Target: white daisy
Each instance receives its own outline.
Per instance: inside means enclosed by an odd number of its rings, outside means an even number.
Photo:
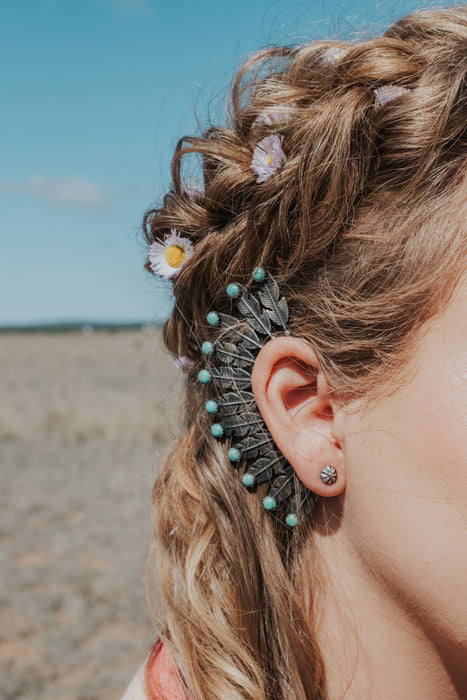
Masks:
[[[258,175],[256,182],[261,183],[265,181],[276,171],[281,168],[286,159],[281,144],[282,140],[278,135],[273,134],[262,139],[258,144],[254,150],[251,168],[254,173]]]
[[[180,236],[176,229],[171,229],[170,234],[167,234],[162,241],[158,240],[151,244],[148,257],[151,269],[156,275],[169,279],[179,274],[184,264],[191,256],[193,252],[193,243],[187,238]]]
[[[344,58],[348,50],[348,49],[341,46],[333,46],[328,49],[324,52],[323,58],[324,62],[329,65],[335,65]]]
[[[380,105],[383,106],[394,99],[406,93],[410,92],[410,90],[406,88],[399,86],[389,84],[391,85],[385,85],[373,90],[374,93]]]

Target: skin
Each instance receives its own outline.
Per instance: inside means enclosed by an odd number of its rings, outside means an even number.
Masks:
[[[311,560],[322,560],[325,580],[320,600],[317,635],[326,670],[329,700],[390,700],[394,699],[449,700],[467,696],[467,275],[440,314],[425,325],[405,372],[407,379],[401,386],[366,407],[361,400],[344,406],[334,399],[312,346],[299,338],[283,337],[269,341],[258,355],[251,378],[256,401],[277,444],[309,488],[323,496],[315,510],[316,525],[309,543]],[[319,475],[326,464],[335,465],[339,477],[333,486],[324,486]]]

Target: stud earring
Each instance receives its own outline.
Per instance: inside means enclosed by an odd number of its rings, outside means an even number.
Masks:
[[[321,472],[320,477],[323,483],[327,485],[331,485],[336,482],[338,476],[336,468],[333,466],[325,466]]]

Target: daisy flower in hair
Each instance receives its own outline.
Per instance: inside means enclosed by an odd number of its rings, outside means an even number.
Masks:
[[[174,229],[171,229],[170,234],[165,235],[162,241],[157,240],[150,245],[148,258],[151,269],[156,275],[169,279],[178,275],[186,262],[191,256],[193,252],[193,244],[189,239],[182,236]]]
[[[345,56],[348,50],[348,49],[341,46],[333,46],[326,50],[323,56],[324,62],[329,65],[335,65],[341,61]]]
[[[285,161],[285,155],[282,148],[282,139],[278,135],[274,134],[262,139],[258,144],[254,150],[251,168],[253,172],[257,175],[257,183],[261,183],[265,181],[275,172],[280,169]]]

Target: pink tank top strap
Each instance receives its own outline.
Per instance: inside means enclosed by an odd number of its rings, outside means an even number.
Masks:
[[[145,679],[148,696],[151,700],[189,700],[188,696],[180,676],[179,672],[166,648],[162,642],[158,640],[154,645],[147,662],[145,673]]]

